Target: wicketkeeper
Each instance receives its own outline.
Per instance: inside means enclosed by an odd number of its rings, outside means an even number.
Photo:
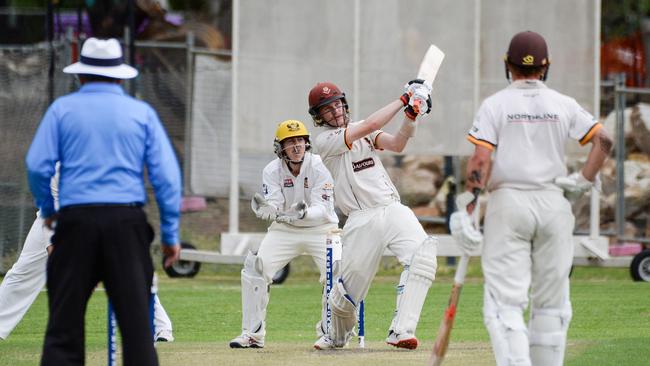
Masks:
[[[278,125],[273,146],[278,158],[270,162],[263,170],[262,194],[256,193],[252,201],[252,208],[258,218],[271,222],[266,235],[261,244],[257,253],[249,252],[241,273],[242,293],[242,334],[230,341],[231,348],[264,348],[266,330],[265,325],[266,310],[269,300],[269,286],[275,273],[296,257],[304,253],[310,254],[320,271],[320,283],[325,284],[326,237],[328,232],[337,228],[338,219],[334,211],[333,200],[333,179],[318,155],[311,154],[309,133],[302,122],[295,120],[286,120]],[[323,326],[326,322],[325,293],[322,300],[321,320],[317,326],[321,334],[324,332]]]
[[[565,197],[580,195],[597,184],[597,174],[612,147],[612,141],[600,124],[573,99],[549,88],[544,84],[550,63],[546,43],[542,35],[527,30],[512,37],[505,59],[506,75],[511,84],[485,100],[478,111],[467,139],[476,146],[467,166],[467,190],[487,187],[490,197],[487,205],[482,255],[482,266],[485,279],[483,312],[485,324],[490,336],[497,365],[521,365],[558,366],[563,364],[567,333],[572,314],[569,292],[569,275],[573,258],[573,239],[574,219],[570,203]],[[462,249],[471,252],[481,243],[480,233],[472,228],[468,213],[472,211],[472,203],[468,204],[452,217],[450,226]],[[569,138],[577,140],[583,145],[592,144],[587,160],[582,170],[567,176],[564,145]],[[530,302],[529,324],[524,324],[524,311]]]

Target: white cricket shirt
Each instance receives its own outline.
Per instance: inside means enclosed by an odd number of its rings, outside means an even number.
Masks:
[[[557,176],[567,176],[565,161],[565,143],[568,138],[577,140],[584,146],[602,126],[573,99],[549,88],[540,80],[518,80],[486,99],[478,110],[472,127],[467,138],[472,144],[484,146],[494,151],[490,178],[487,186],[489,191],[501,188],[511,188],[527,190],[538,189],[560,189],[552,183]]]
[[[325,224],[338,224],[338,217],[334,211],[333,198],[333,179],[319,156],[306,151],[299,175],[295,176],[291,173],[285,162],[278,158],[270,162],[263,170],[263,176],[262,193],[267,201],[281,211],[287,211],[293,204],[304,200],[308,206],[307,212],[304,219],[298,220],[286,225],[301,227],[313,227]]]
[[[338,128],[326,130],[317,136],[314,143],[316,151],[320,155],[333,177],[335,182],[334,193],[336,206],[346,215],[353,211],[387,205],[400,200],[398,193],[376,152],[376,138],[384,131],[378,130],[349,144],[346,138],[347,128]]]

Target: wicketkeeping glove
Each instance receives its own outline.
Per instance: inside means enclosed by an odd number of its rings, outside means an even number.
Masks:
[[[474,199],[474,195],[470,192],[465,192],[457,196],[456,203],[458,210],[451,215],[450,220],[450,230],[452,235],[459,247],[466,255],[470,255],[478,249],[482,243],[483,237],[480,231],[474,227],[472,219],[468,213],[466,208]]]
[[[297,220],[303,219],[305,217],[307,208],[305,201],[301,201],[296,203],[295,203],[285,212],[280,212],[275,220],[275,221],[283,223],[288,223],[288,224],[292,223]]]
[[[255,193],[251,201],[251,208],[255,213],[257,217],[263,220],[275,220],[278,214],[277,208],[267,202],[265,198],[259,193]]]
[[[575,172],[566,177],[559,177],[555,178],[554,182],[556,185],[564,190],[566,198],[572,201],[574,201],[578,199],[593,186],[600,192],[602,185],[598,174],[594,182],[587,180],[581,172]]]

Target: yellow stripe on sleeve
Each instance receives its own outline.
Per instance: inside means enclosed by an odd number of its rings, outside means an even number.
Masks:
[[[495,145],[491,143],[484,140],[481,140],[476,138],[471,135],[467,135],[467,140],[473,144],[475,145],[479,145],[485,147],[491,151],[494,151]]]
[[[592,126],[589,130],[579,141],[580,145],[584,145],[590,141],[598,130],[604,126],[602,124],[597,122]]]

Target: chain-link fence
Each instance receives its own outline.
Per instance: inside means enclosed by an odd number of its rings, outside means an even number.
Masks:
[[[135,65],[141,72],[137,78],[124,84],[125,90],[152,105],[157,112],[171,140],[184,174],[185,193],[214,197],[226,197],[228,192],[230,113],[230,54],[226,51],[209,50],[193,46],[191,33],[186,43],[152,42],[136,42]],[[79,52],[79,43],[69,31],[66,36],[50,45],[45,43],[16,47],[0,47],[0,115],[0,147],[3,158],[0,163],[0,273],[6,272],[20,250],[35,216],[33,200],[27,184],[24,158],[43,114],[54,99],[77,89],[78,83],[75,77],[61,73],[62,68],[74,61]],[[202,227],[183,230],[215,241],[222,229],[217,223],[203,222]],[[150,204],[148,211],[153,221],[157,222],[157,206]],[[253,177],[250,184],[256,184],[260,177]],[[213,220],[215,215],[207,215]]]
[[[61,41],[51,45],[44,43],[23,47],[0,47],[0,123],[0,198],[0,272],[4,272],[15,256],[32,224],[35,217],[35,211],[31,195],[27,183],[24,159],[41,117],[49,105],[51,97],[56,97],[68,92],[70,85],[70,79],[59,73],[50,74],[50,70],[63,67],[66,62],[65,46]]]

